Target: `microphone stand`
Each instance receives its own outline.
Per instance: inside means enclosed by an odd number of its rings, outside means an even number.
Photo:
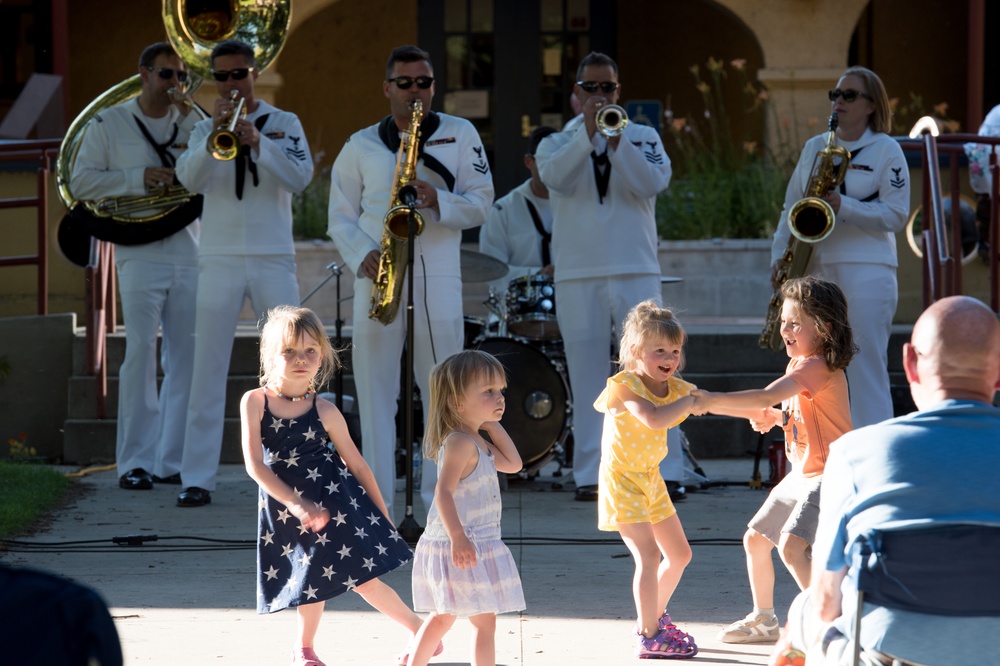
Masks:
[[[401,188],[398,194],[399,199],[408,207],[407,254],[407,285],[408,301],[406,311],[406,349],[404,369],[405,375],[405,394],[403,402],[406,406],[406,413],[404,433],[406,457],[405,515],[397,530],[407,543],[415,544],[424,530],[414,518],[413,506],[414,484],[413,472],[414,440],[414,421],[413,404],[414,380],[414,307],[413,303],[414,291],[414,244],[416,236],[416,221],[414,213],[414,204],[416,200],[416,190],[408,185]]]

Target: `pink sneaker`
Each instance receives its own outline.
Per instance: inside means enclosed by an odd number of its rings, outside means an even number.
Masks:
[[[318,657],[312,648],[303,647],[293,650],[292,666],[327,666]]]

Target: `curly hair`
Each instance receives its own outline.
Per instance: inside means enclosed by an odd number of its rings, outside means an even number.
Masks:
[[[845,369],[858,351],[849,322],[847,300],[841,288],[835,283],[811,276],[789,279],[781,287],[782,299],[796,303],[801,312],[815,321],[820,342],[820,349],[830,370]]]

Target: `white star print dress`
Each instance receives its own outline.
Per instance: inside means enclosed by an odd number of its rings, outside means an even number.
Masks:
[[[454,498],[460,521],[476,550],[477,565],[470,569],[459,569],[452,564],[450,539],[433,502],[428,514],[427,525],[417,544],[412,573],[413,604],[415,612],[434,612],[465,617],[487,613],[495,614],[525,610],[525,603],[520,579],[512,554],[501,539],[501,504],[498,478],[492,452],[484,451],[477,446],[479,457],[477,465],[469,476],[459,481]],[[444,451],[442,447],[438,463],[440,467]]]
[[[258,613],[272,613],[286,608],[329,599],[401,566],[411,559],[412,552],[346,467],[327,436],[315,405],[303,416],[293,419],[279,419],[270,413],[266,397],[261,429],[264,458],[270,469],[305,498],[324,505],[332,518],[319,533],[307,531],[284,505],[260,489],[258,508]]]

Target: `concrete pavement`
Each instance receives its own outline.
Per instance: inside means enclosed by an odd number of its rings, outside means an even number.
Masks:
[[[179,486],[158,485],[151,491],[118,490],[115,471],[91,473],[79,480],[86,492],[71,506],[58,512],[44,530],[22,540],[28,544],[0,554],[6,564],[31,566],[68,576],[98,590],[108,603],[115,618],[127,664],[188,665],[287,664],[297,616],[292,610],[258,617],[254,602],[256,487],[240,465],[224,465],[210,506],[184,509],[174,506]],[[524,613],[499,616],[497,630],[498,665],[635,664],[634,609],[631,593],[632,560],[617,535],[596,530],[596,504],[574,502],[572,481],[551,476],[552,466],[533,481],[512,481],[504,492],[503,534],[519,566],[527,605]],[[705,460],[700,463],[710,481],[738,482],[692,492],[677,507],[694,555],[669,608],[676,623],[695,637],[700,649],[693,663],[765,665],[772,645],[732,646],[714,640],[720,628],[750,612],[751,604],[741,540],[746,522],[761,504],[767,491],[748,488],[754,461],[749,457],[738,460]],[[389,665],[408,642],[405,632],[352,593],[328,601],[317,639],[317,652],[328,665]],[[459,621],[445,639],[445,651],[430,663],[448,665],[470,663],[469,622]],[[797,588],[776,557],[776,606],[781,620]],[[409,564],[383,578],[409,603],[410,573]],[[112,539],[133,535],[159,538],[136,546],[116,545]],[[423,526],[426,515],[417,497],[416,521]],[[406,505],[401,491],[397,490],[396,508]]]

